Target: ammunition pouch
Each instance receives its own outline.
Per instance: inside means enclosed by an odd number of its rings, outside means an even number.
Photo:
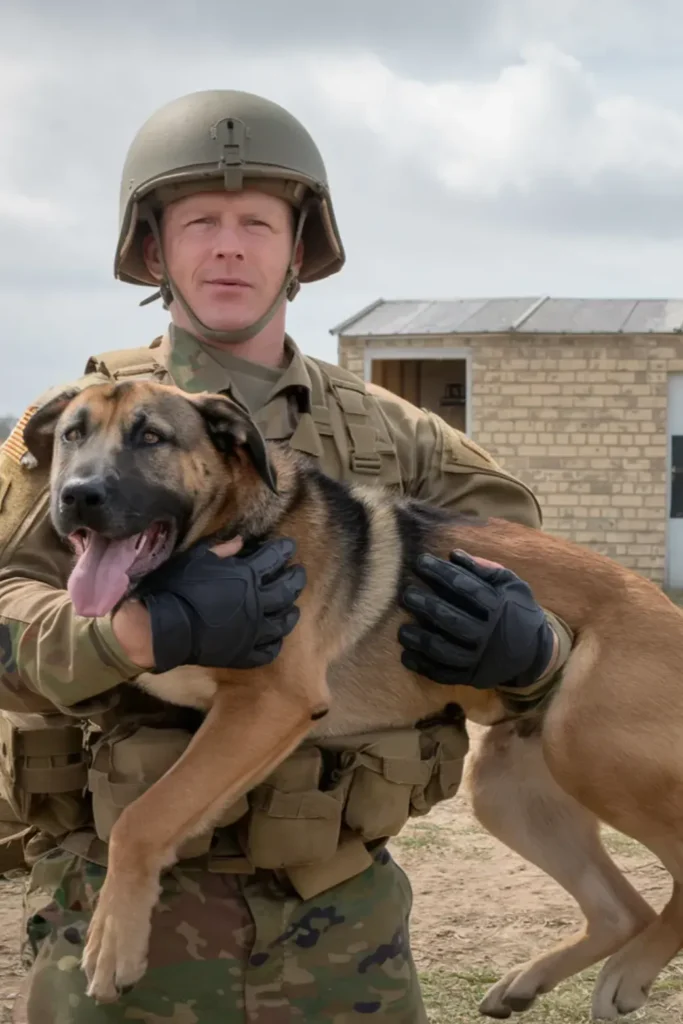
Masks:
[[[467,735],[461,727],[451,724],[439,724],[424,728],[396,729],[324,740],[325,747],[337,754],[338,764],[337,773],[349,782],[345,803],[344,819],[347,826],[367,842],[397,836],[411,817],[426,814],[435,804],[456,795],[462,778],[464,762],[468,749]]]
[[[120,726],[93,744],[91,762],[88,772],[88,783],[92,796],[92,816],[97,837],[105,843],[109,840],[113,826],[125,808],[139,797],[164,775],[182,755],[192,739],[191,733],[181,729]],[[179,850],[179,859],[194,858],[208,853],[212,842],[213,828],[186,840]],[[248,809],[246,797],[222,816],[216,827],[232,824]]]
[[[245,854],[254,867],[277,869],[330,859],[336,851],[342,826],[342,813],[350,778],[341,779],[337,785],[325,792],[319,785],[323,774],[323,754],[316,746],[306,746],[298,749],[269,776],[267,780],[248,794],[250,812],[241,837]]]
[[[71,719],[61,715],[16,714],[4,711],[0,716],[0,792],[16,820],[56,837],[84,826],[90,819],[89,801],[86,795],[87,771],[82,728]]]
[[[244,819],[242,830],[245,854],[254,867],[283,869],[332,861],[344,837],[352,834],[366,844],[397,836],[411,817],[425,814],[437,803],[455,795],[460,785],[468,743],[465,731],[453,725],[438,725],[423,729],[401,729],[329,739],[303,745],[249,795],[250,814]]]

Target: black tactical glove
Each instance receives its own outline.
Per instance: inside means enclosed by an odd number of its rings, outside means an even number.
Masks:
[[[207,544],[201,544],[171,560],[143,580],[137,592],[150,614],[156,672],[164,672],[181,665],[247,669],[270,664],[280,652],[283,638],[291,632],[299,619],[299,610],[294,604],[307,582],[303,566],[285,566],[295,551],[295,543],[288,539],[277,539],[249,554],[222,558],[210,551]]]
[[[479,689],[489,689],[504,685],[522,687],[531,685],[549,665],[553,650],[554,634],[528,585],[507,569],[480,565],[463,552],[452,552],[449,561],[427,555],[419,556],[414,572],[432,588],[431,592],[410,584],[403,593],[403,604],[417,619],[418,625],[406,624],[399,629],[399,640],[404,648],[401,659],[404,666],[438,683],[453,685],[469,685]]]

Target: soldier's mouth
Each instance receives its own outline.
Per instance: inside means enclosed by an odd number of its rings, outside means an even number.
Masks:
[[[90,529],[79,529],[67,537],[78,559],[69,577],[67,588],[76,614],[85,617],[96,617],[109,614],[126,595],[134,582],[151,572],[165,561],[174,549],[177,531],[173,523],[157,521],[143,531],[123,539],[110,539]]]

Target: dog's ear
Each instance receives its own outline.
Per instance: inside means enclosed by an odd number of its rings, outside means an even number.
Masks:
[[[43,465],[50,460],[53,448],[55,429],[59,418],[69,404],[80,392],[75,388],[66,388],[39,406],[26,422],[23,431],[23,441],[29,453],[35,458],[38,465]]]
[[[273,492],[277,494],[277,479],[275,469],[269,457],[265,440],[258,428],[246,412],[231,399],[220,395],[201,395],[193,398],[193,402],[205,420],[207,431],[214,445],[222,454],[229,455],[238,447],[245,448],[253,465],[261,478]]]

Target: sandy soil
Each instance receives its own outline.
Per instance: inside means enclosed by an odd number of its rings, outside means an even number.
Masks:
[[[18,947],[20,936],[22,883],[17,880],[0,879],[0,1024],[8,1024],[11,1020],[10,1008],[17,993],[23,973],[18,952]]]
[[[394,854],[409,875],[414,893],[412,943],[432,1024],[473,1024],[491,1019],[479,1016],[477,1005],[491,984],[513,967],[562,942],[582,927],[583,919],[573,900],[549,877],[508,850],[479,827],[463,798],[435,808],[427,818],[411,824],[394,843]],[[671,879],[651,853],[624,836],[605,829],[604,844],[638,890],[659,911],[670,896]],[[565,983],[539,1000],[536,1006],[518,1017],[529,1024],[586,1024],[590,1019],[591,994],[598,967]],[[683,1020],[683,959],[678,957],[656,982],[646,1008],[621,1020],[651,1024],[681,1024]]]

